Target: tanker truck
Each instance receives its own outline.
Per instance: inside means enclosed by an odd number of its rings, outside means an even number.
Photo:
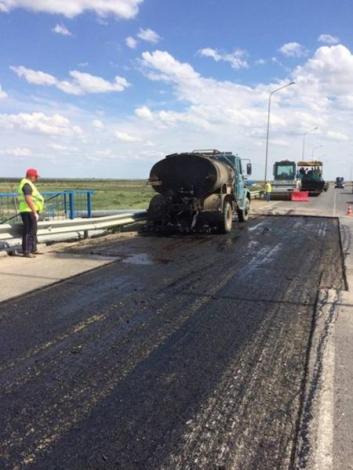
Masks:
[[[233,222],[233,215],[236,213],[240,222],[248,220],[250,205],[250,192],[246,185],[246,179],[243,174],[242,167],[242,160],[231,152],[221,152],[217,150],[195,150],[191,152],[177,153],[168,155],[153,166],[150,172],[149,182],[157,193],[151,200],[147,213],[147,229],[155,231],[175,230],[185,232],[202,231],[203,229],[227,233],[231,231]],[[247,163],[247,175],[251,174],[251,163]]]

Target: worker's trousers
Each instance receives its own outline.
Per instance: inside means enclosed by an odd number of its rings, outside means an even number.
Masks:
[[[22,246],[23,253],[34,253],[37,249],[37,220],[32,212],[21,212],[21,216],[23,223]]]

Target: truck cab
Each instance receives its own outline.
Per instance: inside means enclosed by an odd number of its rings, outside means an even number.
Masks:
[[[308,191],[310,196],[316,196],[320,195],[322,191],[326,191],[328,187],[323,178],[323,163],[320,161],[316,161],[300,161],[297,163],[298,171],[298,176],[301,181],[301,187],[303,191]]]
[[[296,163],[293,161],[285,160],[275,162],[273,169],[272,197],[284,199],[290,199],[293,191],[300,188],[299,182],[297,176],[296,167]]]
[[[344,178],[342,177],[336,177],[335,186],[335,188],[342,189],[344,189]]]
[[[238,155],[231,152],[220,152],[213,155],[213,158],[217,159],[229,165],[233,169],[235,173],[234,184],[234,193],[235,199],[237,203],[238,208],[242,210],[247,206],[247,200],[250,201],[250,191],[247,185],[247,176],[251,175],[252,171],[251,163],[246,163],[246,175],[244,174],[243,169],[243,161]]]

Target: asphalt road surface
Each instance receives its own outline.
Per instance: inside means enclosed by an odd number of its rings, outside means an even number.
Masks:
[[[286,210],[288,214],[293,214],[298,213],[302,214],[327,216],[332,217],[337,217],[345,215],[349,204],[353,207],[353,189],[351,183],[347,183],[344,189],[335,189],[332,182],[330,188],[327,192],[322,192],[319,197],[310,197],[308,202],[296,202],[280,200],[273,200],[268,204],[260,203],[261,206],[265,209],[271,208],[275,210],[277,209],[281,211]],[[252,206],[256,209],[260,201],[253,201]]]
[[[259,217],[244,225],[238,224],[230,235],[154,236],[122,236],[81,248],[79,252],[117,256],[111,265],[78,276],[37,292],[0,304],[0,327],[1,447],[0,468],[69,469],[262,469],[288,468],[293,464],[310,341],[315,320],[314,313],[319,290],[343,288],[342,258],[336,219],[304,217]]]

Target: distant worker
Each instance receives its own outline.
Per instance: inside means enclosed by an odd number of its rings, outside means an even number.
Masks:
[[[272,186],[270,182],[268,180],[265,184],[265,200],[269,202],[271,200]]]
[[[39,253],[37,249],[37,223],[39,219],[39,214],[44,210],[44,199],[36,187],[34,183],[38,180],[39,176],[38,171],[33,168],[29,168],[26,173],[26,177],[22,179],[19,185],[18,190],[19,211],[22,219],[23,224],[22,247],[24,257],[32,258]]]
[[[299,174],[302,176],[306,174],[306,171],[304,167],[301,167],[299,171]]]

